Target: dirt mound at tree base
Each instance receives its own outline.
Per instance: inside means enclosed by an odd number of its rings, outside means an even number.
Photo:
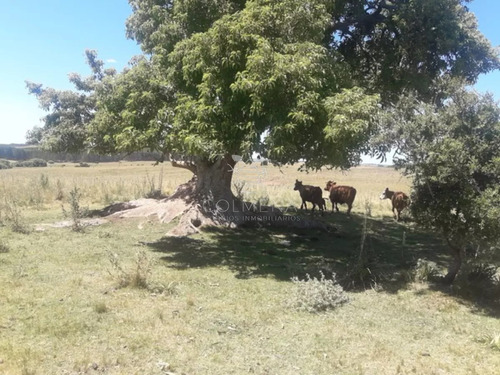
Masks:
[[[178,218],[178,224],[166,234],[174,236],[183,236],[198,233],[203,226],[247,227],[264,226],[303,229],[318,229],[328,231],[336,230],[331,224],[315,219],[296,216],[285,215],[279,209],[272,207],[257,206],[248,202],[242,205],[248,210],[232,211],[223,215],[218,212],[202,209],[202,205],[179,198],[169,198],[161,200],[143,199],[111,205],[100,211],[99,216],[104,216],[110,218],[142,218],[155,219],[162,223],[169,223]]]

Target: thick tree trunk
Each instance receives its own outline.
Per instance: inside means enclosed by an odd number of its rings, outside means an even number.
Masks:
[[[233,194],[231,188],[233,173],[236,162],[231,155],[227,155],[213,162],[202,161],[197,164],[196,179],[196,186],[194,190],[194,198],[202,213],[218,224],[223,224],[235,226],[249,224],[256,224],[263,221],[271,221],[283,218],[283,214],[279,209],[269,206],[262,206],[242,201]]]
[[[196,175],[197,177],[195,193],[203,195],[207,194],[211,194],[216,197],[227,198],[233,198],[233,194],[231,190],[231,185],[234,168],[236,164],[231,155],[227,155],[212,162],[205,160],[198,162],[196,169]]]

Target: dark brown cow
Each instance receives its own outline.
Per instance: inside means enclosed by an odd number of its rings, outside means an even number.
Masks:
[[[309,185],[303,185],[301,181],[297,180],[294,187],[294,190],[298,190],[302,199],[301,210],[304,206],[307,211],[306,201],[313,203],[312,213],[316,205],[318,205],[318,208],[323,212],[326,207],[326,202],[322,196],[322,192],[321,188]]]
[[[324,190],[330,191],[330,200],[332,204],[332,211],[334,211],[334,207],[339,213],[338,204],[347,204],[348,208],[347,213],[349,216],[356,194],[356,189],[350,186],[342,186],[336,185],[336,182],[328,181],[326,186]]]
[[[390,190],[387,187],[380,196],[380,200],[386,199],[390,199],[392,204],[392,209],[395,219],[396,217],[399,222],[401,218],[401,211],[406,208],[409,204],[409,196],[404,193],[400,191],[396,192]],[[397,217],[396,215],[395,210],[397,211]]]

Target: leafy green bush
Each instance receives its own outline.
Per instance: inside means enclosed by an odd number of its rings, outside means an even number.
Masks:
[[[14,165],[17,167],[47,167],[47,162],[45,161],[46,160],[34,158],[36,159],[31,159],[23,161],[18,162]]]

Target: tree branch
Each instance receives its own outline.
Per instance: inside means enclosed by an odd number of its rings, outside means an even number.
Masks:
[[[173,167],[174,167],[186,169],[190,171],[194,174],[196,174],[197,170],[197,168],[196,163],[192,160],[176,160],[175,156],[171,154],[170,153],[169,158]]]

